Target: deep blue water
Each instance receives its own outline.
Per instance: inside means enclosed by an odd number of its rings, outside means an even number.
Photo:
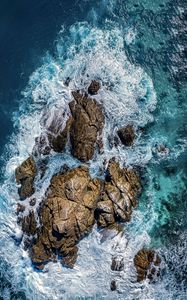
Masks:
[[[186,253],[187,239],[187,199],[186,186],[187,168],[186,135],[187,131],[186,114],[187,101],[185,35],[185,6],[183,1],[144,0],[139,2],[134,0],[124,1],[120,0],[86,1],[6,1],[0,1],[0,79],[0,114],[1,130],[0,134],[2,185],[0,198],[1,202],[1,229],[2,233],[0,257],[1,279],[0,287],[2,299],[59,299],[75,299],[76,293],[81,300],[89,296],[93,299],[176,299],[183,300],[187,299],[187,257]],[[121,293],[112,293],[104,286],[111,274],[102,275],[105,265],[97,266],[96,257],[110,254],[110,247],[105,250],[99,248],[94,235],[86,242],[94,244],[89,253],[93,260],[93,273],[86,278],[83,274],[86,268],[91,268],[83,258],[85,254],[84,242],[80,246],[81,257],[78,266],[79,273],[65,273],[65,278],[61,273],[57,276],[54,269],[49,270],[49,277],[33,274],[28,261],[23,259],[20,245],[12,241],[16,219],[14,212],[17,198],[15,184],[12,183],[14,169],[32,150],[32,139],[37,132],[39,113],[46,107],[50,110],[55,105],[62,105],[60,95],[67,97],[68,91],[64,90],[60,83],[68,76],[72,78],[72,88],[87,84],[86,74],[100,79],[112,88],[109,94],[102,92],[103,101],[107,108],[106,115],[112,123],[105,129],[106,137],[125,121],[133,121],[139,129],[143,127],[143,134],[139,134],[137,143],[132,151],[110,149],[106,141],[106,153],[110,152],[129,165],[135,165],[142,169],[143,192],[137,209],[132,220],[125,228],[130,247],[126,249],[128,264],[139,246],[153,246],[159,250],[163,263],[161,277],[155,286],[130,287],[128,271],[120,281]],[[65,162],[74,165],[73,159],[64,157],[62,161],[55,157],[51,164],[52,169]],[[167,154],[159,154],[157,149],[162,143],[169,149]],[[92,171],[95,175],[100,162],[92,161]],[[85,289],[80,286],[82,282],[88,284]],[[52,279],[55,275],[56,281],[53,286]],[[60,285],[65,289],[57,292]],[[72,275],[76,279],[71,282]],[[49,287],[51,291],[44,292]],[[67,289],[69,283],[72,288]]]

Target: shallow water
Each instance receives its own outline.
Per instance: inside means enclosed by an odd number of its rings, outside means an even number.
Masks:
[[[1,294],[2,299],[140,299],[177,299],[182,300],[187,298],[187,283],[186,279],[187,265],[185,249],[187,241],[186,202],[186,127],[185,119],[186,111],[185,58],[183,48],[184,6],[183,2],[157,1],[153,3],[145,0],[140,3],[132,0],[127,3],[123,1],[101,0],[103,1],[78,1],[72,4],[72,16],[66,23],[62,12],[62,28],[56,35],[53,49],[45,55],[39,57],[41,63],[31,75],[19,98],[19,109],[15,109],[11,116],[14,129],[4,150],[4,176],[0,191],[1,205],[0,218],[1,238],[0,242]],[[79,243],[79,257],[73,270],[63,268],[58,264],[49,263],[43,273],[34,271],[27,254],[22,247],[21,238],[22,234],[16,222],[16,203],[18,199],[17,188],[14,182],[14,169],[31,153],[35,139],[42,130],[40,120],[44,112],[54,113],[55,109],[67,109],[72,90],[86,88],[93,78],[102,80],[102,87],[96,98],[104,107],[106,121],[103,135],[104,151],[102,155],[96,154],[90,164],[90,172],[92,176],[99,176],[99,170],[106,158],[117,157],[122,165],[135,166],[141,170],[143,189],[138,208],[134,211],[131,222],[124,225],[124,233],[120,236],[103,240],[102,234],[95,227],[91,234]],[[162,272],[155,285],[145,282],[140,284],[135,282],[136,276],[133,264],[133,257],[143,246],[156,248],[162,257]],[[71,157],[68,150],[64,155],[53,154],[49,162],[46,174],[42,180],[37,182],[36,196],[39,203],[49,184],[51,176],[65,163],[72,167],[76,166],[80,163]],[[137,130],[137,139],[133,147],[127,149],[120,146],[116,147],[109,142],[115,134],[119,127],[130,122],[134,123]],[[117,275],[109,269],[113,252],[125,258],[125,269]],[[118,292],[110,292],[110,281],[115,278],[118,285]],[[156,151],[162,143],[169,149],[166,154]],[[68,76],[71,80],[68,87],[63,83]]]

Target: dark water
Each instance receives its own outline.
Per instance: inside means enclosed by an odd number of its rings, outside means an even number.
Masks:
[[[151,147],[152,157],[146,161],[144,156],[139,164],[144,170],[143,184],[144,188],[138,209],[132,221],[127,227],[129,237],[148,235],[150,239],[148,245],[159,249],[163,259],[164,265],[160,280],[151,293],[153,299],[176,299],[183,300],[187,299],[187,256],[186,252],[187,242],[187,194],[186,190],[187,176],[187,157],[186,146],[187,126],[186,117],[187,109],[186,60],[187,56],[185,47],[186,15],[184,1],[145,0],[141,1],[130,0],[126,1],[54,1],[8,1],[0,1],[0,115],[1,129],[0,134],[1,166],[6,166],[5,161],[11,157],[13,152],[4,151],[5,144],[9,144],[12,132],[19,132],[13,113],[20,109],[21,113],[16,115],[18,120],[22,118],[23,110],[23,101],[27,101],[29,97],[22,97],[21,92],[30,80],[27,90],[32,93],[44,77],[48,77],[51,84],[51,78],[55,73],[52,66],[53,57],[63,69],[66,65],[66,60],[72,67],[75,62],[74,55],[84,50],[86,55],[95,42],[93,37],[90,38],[89,30],[97,28],[95,40],[100,39],[100,31],[119,29],[125,38],[124,51],[130,63],[141,67],[149,76],[152,80],[157,100],[156,108],[153,113],[153,120],[149,121],[143,129],[144,134],[140,137],[140,145],[148,155]],[[20,284],[22,278],[20,272],[17,282],[11,268],[12,263],[1,252],[1,279],[0,288],[4,299],[26,299],[29,293],[23,293],[26,274],[23,275],[23,285]],[[166,157],[157,153],[157,146],[165,144],[169,152]],[[141,299],[148,300],[146,290],[137,298],[133,289],[130,299]],[[49,66],[46,71],[38,71],[33,79],[29,76],[40,66]],[[126,299],[127,295],[123,289],[122,296],[114,293],[111,299]],[[42,293],[36,291],[29,299],[40,299]],[[77,24],[69,31],[69,26],[81,21],[88,21],[82,27]],[[111,45],[112,50],[119,34],[113,33]],[[152,98],[148,88],[142,103]],[[3,241],[1,246],[9,251],[9,244]],[[5,194],[3,185],[2,200],[10,193],[10,188]],[[140,107],[143,117],[147,117],[144,106]],[[25,155],[24,151],[20,147],[18,153],[21,157]],[[51,54],[47,64],[45,56],[47,51]],[[6,221],[2,217],[3,233],[6,227]],[[109,299],[110,294],[102,298],[100,293],[97,299]],[[68,52],[72,45],[75,45],[73,54]],[[64,26],[64,32],[59,36],[62,26]],[[134,121],[138,120],[138,115],[134,114]],[[107,53],[103,50],[103,55],[108,59]],[[27,111],[32,110],[28,104]],[[45,87],[41,86],[41,94]],[[141,158],[137,153],[137,160]],[[97,52],[102,51],[102,46]],[[75,300],[74,294],[70,295]],[[94,294],[90,294],[93,300]],[[131,34],[136,36],[131,38]]]

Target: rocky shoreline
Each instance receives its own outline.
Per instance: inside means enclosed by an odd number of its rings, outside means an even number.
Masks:
[[[89,160],[94,158],[95,151],[102,151],[102,133],[105,122],[103,107],[92,97],[97,94],[101,86],[99,82],[93,80],[88,88],[88,92],[72,91],[73,100],[69,104],[69,115],[65,117],[63,112],[58,112],[57,116],[52,119],[49,126],[45,127],[44,131],[36,140],[33,152],[16,170],[15,174],[20,200],[17,207],[18,222],[24,234],[24,244],[36,269],[42,270],[47,262],[60,260],[63,266],[73,268],[77,258],[79,241],[91,231],[96,222],[99,228],[118,228],[119,223],[130,221],[133,210],[137,205],[137,200],[141,190],[140,177],[135,169],[121,168],[119,162],[114,158],[107,161],[103,174],[104,179],[92,178],[89,173]],[[34,197],[36,176],[40,171],[41,175],[45,172],[45,157],[50,156],[52,151],[64,154],[67,144],[70,148],[72,156],[76,158],[81,162],[81,166],[71,169],[65,167],[60,173],[53,175],[47,191],[38,208],[34,210],[36,202]],[[137,273],[137,280],[141,281],[147,278],[153,280],[154,274],[159,275],[160,258],[154,251],[142,249],[134,258],[134,263]],[[132,123],[118,130],[117,134],[120,141],[126,148],[132,146],[136,135]],[[123,262],[119,266],[113,259],[111,269],[120,272],[123,268]],[[28,197],[30,206],[28,214],[24,214],[25,208],[24,202]],[[115,290],[116,283],[111,281],[111,290]]]

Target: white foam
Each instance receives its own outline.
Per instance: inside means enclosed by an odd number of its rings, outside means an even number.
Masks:
[[[14,237],[21,238],[21,232],[17,229],[15,210],[18,199],[17,188],[14,182],[14,170],[32,151],[36,137],[40,135],[44,125],[41,120],[46,111],[53,116],[57,109],[67,110],[67,105],[71,99],[71,91],[88,87],[91,79],[101,80],[102,87],[96,99],[103,104],[106,120],[103,136],[104,144],[104,150],[101,156],[96,155],[91,164],[91,174],[97,174],[97,170],[102,166],[105,159],[114,156],[128,165],[135,164],[144,165],[152,158],[151,145],[144,145],[139,137],[132,148],[126,149],[122,146],[116,147],[111,147],[108,142],[109,136],[114,135],[120,126],[133,122],[135,128],[142,126],[153,120],[152,113],[156,104],[156,97],[151,79],[147,75],[139,66],[132,65],[127,59],[124,48],[123,32],[108,23],[103,30],[91,27],[86,23],[79,23],[71,27],[69,37],[65,39],[61,36],[57,45],[58,56],[56,61],[47,54],[43,66],[34,72],[30,79],[29,85],[23,93],[23,99],[19,114],[15,114],[14,119],[19,129],[18,134],[12,138],[12,145],[10,149],[12,156],[6,167],[6,175],[7,179],[2,189],[1,216],[1,243],[0,251],[3,258],[8,264],[7,277],[17,284],[17,288],[24,290],[28,299],[75,299],[75,297],[93,297],[101,299],[124,299],[124,294],[128,295],[129,299],[134,299],[135,294],[139,299],[143,299],[148,290],[145,283],[143,287],[134,283],[135,274],[133,270],[133,258],[136,251],[143,245],[149,245],[150,239],[145,230],[139,235],[135,235],[130,241],[125,235],[118,236],[101,243],[101,236],[95,227],[91,234],[79,243],[79,257],[73,270],[62,268],[60,264],[49,263],[46,267],[45,272],[34,272],[27,254],[20,245],[16,245]],[[50,160],[46,174],[43,179],[38,181],[35,195],[39,204],[49,184],[51,176],[60,170],[64,163],[74,167],[80,163],[68,154],[58,155],[53,154]],[[115,276],[110,269],[112,253],[119,253],[125,260],[125,271],[120,274],[117,279],[121,293],[110,294],[110,282]],[[68,76],[71,80],[68,87],[63,83]]]

